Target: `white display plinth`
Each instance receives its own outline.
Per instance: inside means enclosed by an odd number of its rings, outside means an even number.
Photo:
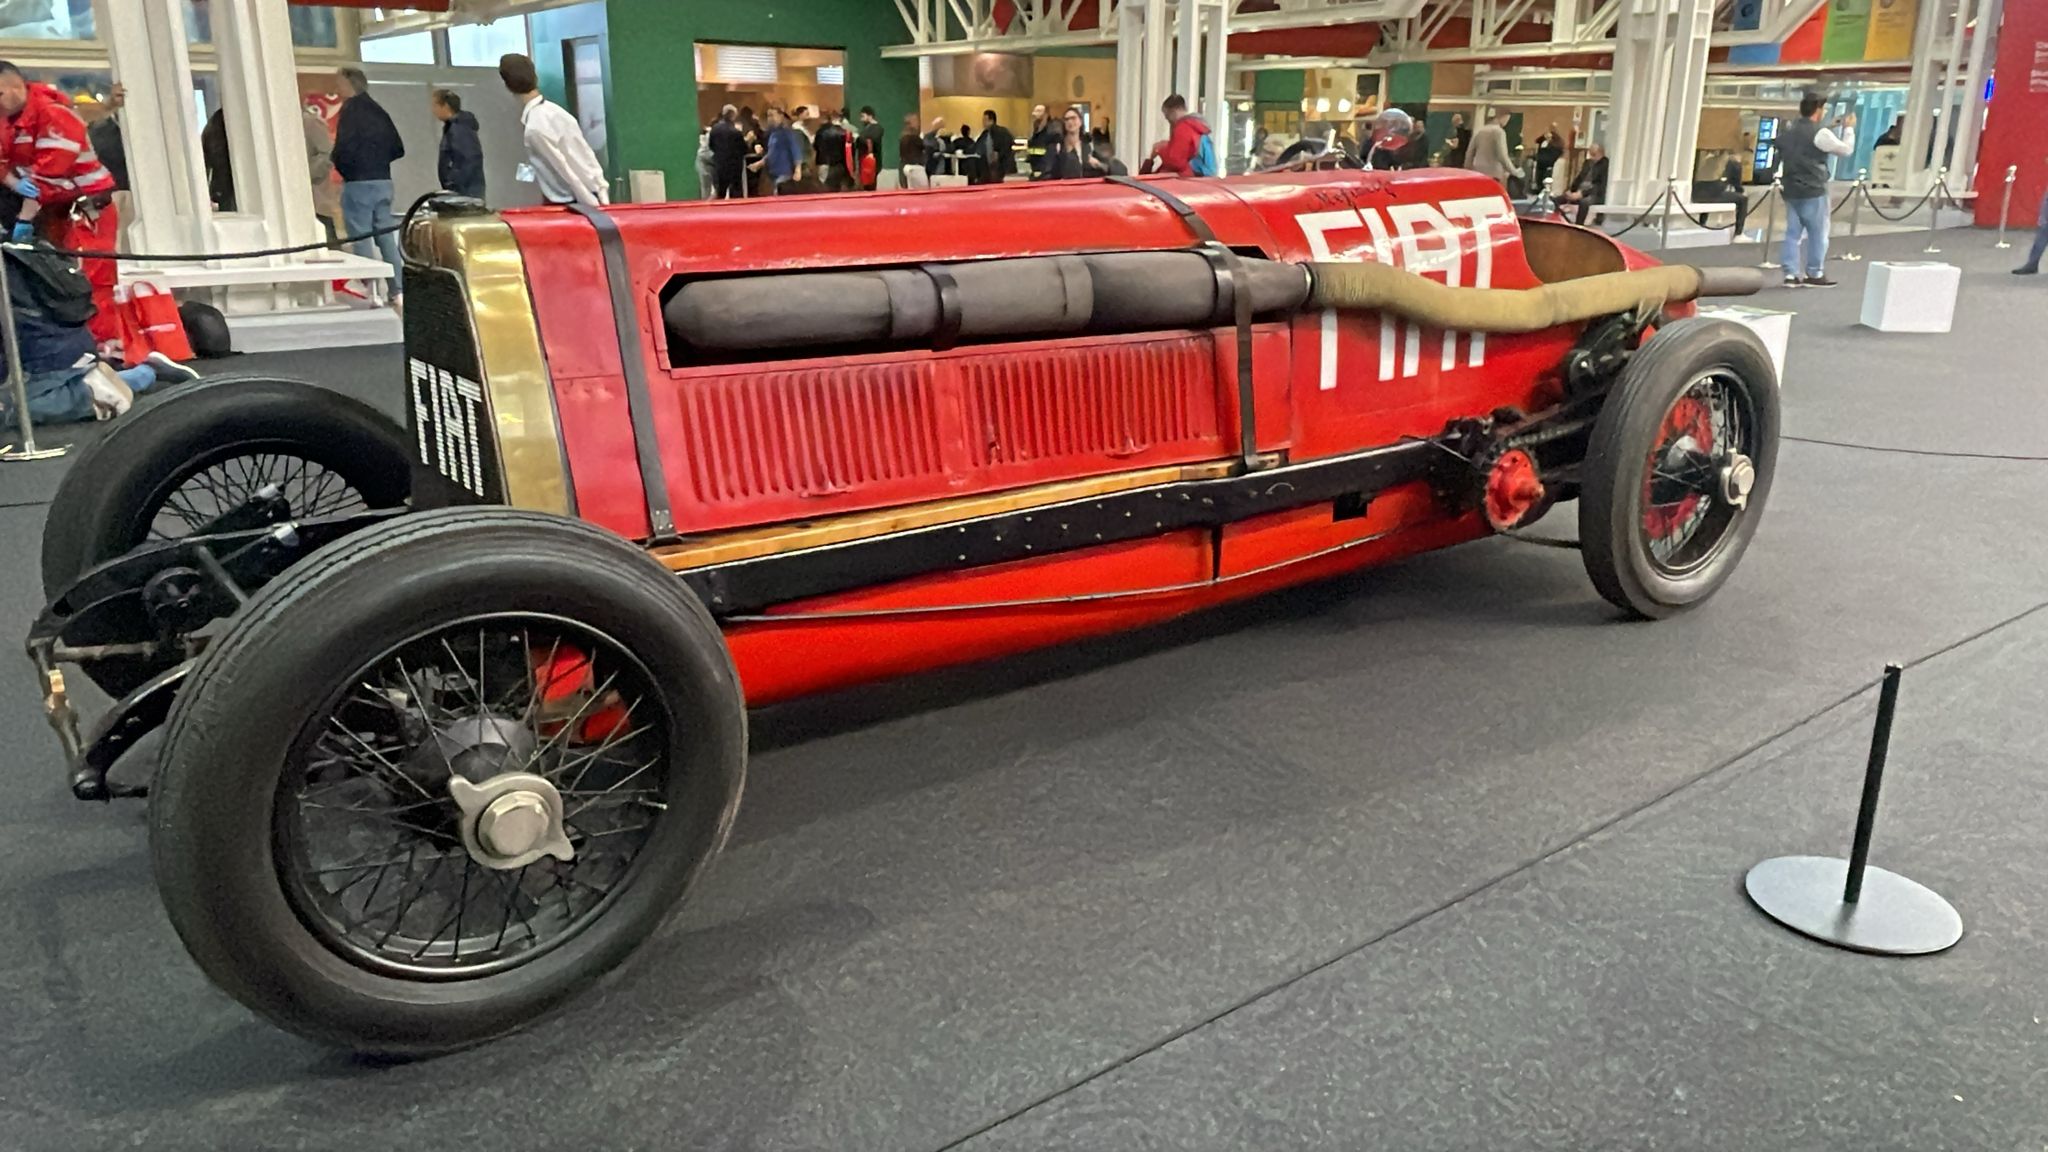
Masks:
[[[1698,308],[1698,315],[1737,323],[1752,330],[1764,344],[1770,353],[1776,375],[1782,383],[1793,313],[1736,305],[1715,305]]]
[[[930,177],[930,182],[933,187],[965,187],[969,185],[969,178],[965,176],[945,175],[934,175]]]
[[[1862,325],[1884,332],[1943,333],[1950,332],[1960,280],[1959,267],[1933,261],[1881,262],[1870,263],[1860,320]]]

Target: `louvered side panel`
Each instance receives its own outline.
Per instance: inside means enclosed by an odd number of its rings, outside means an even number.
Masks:
[[[1213,352],[1207,338],[1177,337],[1172,339],[1050,349],[1025,356],[962,360],[960,364],[970,459],[981,468],[1166,457],[1214,451],[1219,430]]]
[[[678,383],[688,435],[687,452],[694,488],[701,502],[713,506],[750,504],[790,497],[826,497],[873,488],[894,488],[907,481],[944,478],[931,365],[895,363],[758,372],[688,380]]]

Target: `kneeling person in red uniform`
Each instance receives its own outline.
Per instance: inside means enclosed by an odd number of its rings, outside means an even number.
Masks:
[[[21,214],[10,230],[12,240],[27,240],[38,229],[56,248],[83,251],[114,251],[119,222],[112,202],[115,180],[93,152],[85,125],[64,93],[46,84],[28,81],[16,65],[0,60],[0,140],[6,146],[5,185],[22,198]],[[118,269],[110,258],[80,261],[99,312],[87,325],[95,339],[104,345],[118,337],[113,294]]]

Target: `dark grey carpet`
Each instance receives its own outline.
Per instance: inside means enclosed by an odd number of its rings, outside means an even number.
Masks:
[[[365,1068],[273,1032],[206,987],[167,929],[148,878],[139,811],[69,802],[27,683],[0,696],[16,802],[0,814],[0,1114],[9,1147],[334,1148],[437,1142],[500,1147],[937,1149],[974,1135],[976,1148],[2034,1148],[2043,1141],[2040,811],[2048,781],[2038,724],[2048,540],[2037,528],[2044,464],[1916,457],[1788,443],[1769,514],[1740,575],[1709,609],[1663,625],[1622,625],[1592,596],[1573,554],[1492,541],[1121,639],[778,709],[756,717],[753,774],[735,842],[696,902],[624,978],[521,1037],[421,1066]],[[2012,280],[1985,236],[1953,235],[1947,255],[1966,266],[1962,315],[1953,337],[1888,337],[1853,328],[1862,269],[1843,265],[1844,288],[1765,297],[1800,310],[1785,390],[1790,432],[1910,447],[2048,455],[2048,422],[2032,395],[2048,357],[2048,285]],[[1870,696],[1850,697],[1884,662],[1946,651],[1909,673],[1877,860],[1941,888],[1961,906],[1971,934],[1947,957],[1899,963],[1833,954],[1764,925],[1738,894],[1741,872],[1764,854],[1834,850],[1846,840]],[[389,350],[245,360],[235,367],[297,370],[394,405],[401,375]],[[0,617],[24,623],[33,609],[37,508],[0,508]],[[0,502],[37,498],[52,467],[4,465]],[[1910,237],[1866,245],[1904,256],[1925,242]]]

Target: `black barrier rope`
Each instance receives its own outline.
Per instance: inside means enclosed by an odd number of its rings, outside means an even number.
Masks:
[[[1828,214],[1831,217],[1840,212],[1855,196],[1859,190],[1865,187],[1859,180],[1831,209]]]
[[[1674,201],[1680,212],[1693,222],[1703,228],[1710,230],[1718,230],[1724,228],[1732,229],[1734,225],[1732,221],[1729,225],[1713,225],[1705,215],[1696,216],[1687,208],[1682,200]]]
[[[328,249],[361,242],[401,231],[407,227],[421,207],[444,194],[438,191],[418,197],[397,223],[359,235],[297,245],[229,253],[185,254],[160,254],[69,249],[45,245],[38,246],[37,251],[78,259],[104,259],[127,260],[144,263],[169,262],[200,262],[257,258]]]
[[[1671,196],[1671,189],[1667,186],[1662,194],[1639,216],[1633,221],[1618,231],[1610,234],[1614,239],[1624,235],[1645,223],[1656,213],[1658,208]]]
[[[1936,186],[1932,188],[1917,202],[1897,216],[1892,216],[1879,207],[1870,193],[1867,185],[1861,186],[1869,206],[1880,218],[1893,223],[1903,222],[1911,217],[1931,200],[1938,190],[1943,190],[1946,185],[1942,182],[1937,182]]]

